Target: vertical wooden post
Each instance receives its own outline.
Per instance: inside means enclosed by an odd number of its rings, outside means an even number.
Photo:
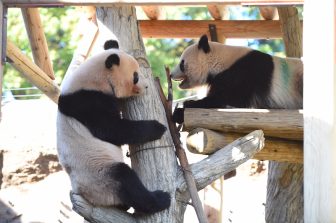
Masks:
[[[43,28],[38,8],[23,8],[21,9],[26,29],[29,39],[35,64],[41,68],[51,79],[55,80],[52,64],[49,55],[48,47]]]
[[[322,4],[317,1],[305,1],[304,28],[304,68],[305,72],[304,81],[304,170],[304,197],[305,201],[304,210],[304,218],[305,222],[336,222],[336,152],[336,39],[336,4],[335,0],[325,0]]]
[[[3,77],[4,65],[4,61],[2,61],[3,55],[2,56],[3,51],[2,48],[4,47],[6,47],[2,45],[0,51],[0,121],[1,123],[2,116],[1,111],[2,93],[2,87]],[[3,20],[4,22],[3,18],[4,14],[3,13],[4,8],[3,6],[3,2],[0,0],[0,43],[4,43],[3,42],[3,25],[4,27]]]
[[[289,222],[294,223],[299,222],[303,222],[303,164],[294,164],[281,162],[269,161],[269,168],[266,207],[265,216],[266,222]],[[281,23],[281,27],[287,56],[294,57],[302,57],[302,32],[297,9],[293,7],[279,7],[278,11]]]

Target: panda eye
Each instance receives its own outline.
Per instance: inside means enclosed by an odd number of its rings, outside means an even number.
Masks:
[[[180,64],[180,69],[183,73],[185,71],[184,62],[184,60],[182,60]]]
[[[134,72],[133,77],[133,84],[137,84],[139,80],[139,76],[137,72]]]

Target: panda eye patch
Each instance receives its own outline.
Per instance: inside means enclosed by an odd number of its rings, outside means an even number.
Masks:
[[[133,84],[137,84],[139,80],[139,76],[137,72],[134,72],[133,77]]]
[[[183,73],[185,71],[184,60],[182,60],[180,64],[180,69]]]

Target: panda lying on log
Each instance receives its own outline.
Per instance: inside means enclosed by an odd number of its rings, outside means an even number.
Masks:
[[[59,98],[57,122],[57,147],[60,162],[70,177],[73,192],[81,195],[95,206],[115,206],[124,209],[132,207],[138,212],[150,214],[166,209],[170,206],[170,194],[159,190],[151,192],[147,190],[133,170],[123,162],[122,150],[119,145],[126,144],[138,144],[160,139],[166,130],[164,126],[155,120],[138,121],[128,120],[121,117],[119,102],[125,98],[143,94],[147,87],[146,80],[139,70],[139,65],[133,57],[118,49],[118,42],[110,40],[105,43],[105,51],[94,56],[81,64],[75,72],[64,78],[61,88],[61,94]]]
[[[179,86],[182,89],[189,89],[204,85],[207,85],[209,89],[206,97],[200,100],[184,101],[184,108],[226,108],[227,106],[241,108],[275,108],[298,109],[302,108],[303,102],[303,64],[301,60],[296,58],[283,58],[272,56],[250,48],[244,47],[224,45],[216,42],[209,42],[207,36],[203,35],[197,43],[186,48],[181,56],[179,64],[175,67],[171,73],[171,79],[178,81],[182,81]],[[182,123],[184,120],[183,114],[185,109],[179,108],[174,111],[173,118],[175,122]]]

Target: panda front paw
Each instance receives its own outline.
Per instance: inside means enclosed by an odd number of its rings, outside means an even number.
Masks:
[[[173,122],[180,124],[182,124],[184,121],[184,108],[176,108],[173,113],[172,118]]]
[[[148,137],[148,141],[152,141],[155,140],[160,139],[167,129],[164,125],[155,120],[149,120],[151,121],[146,121],[146,123],[144,126],[143,130],[147,137]]]

